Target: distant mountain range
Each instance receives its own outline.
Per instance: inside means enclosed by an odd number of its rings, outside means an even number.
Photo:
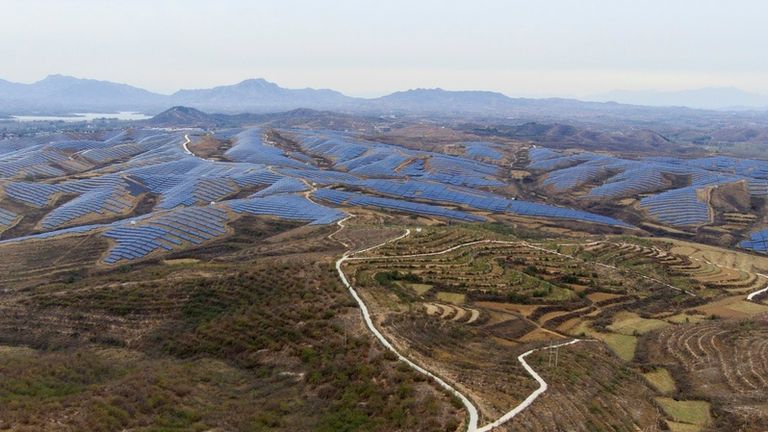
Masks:
[[[768,96],[744,91],[736,88],[704,88],[700,89],[677,91],[639,91],[617,90],[592,97],[595,101],[612,101],[620,103],[629,104],[662,107],[670,107],[681,106],[698,109],[727,110],[768,109]]]
[[[287,89],[262,79],[249,79],[236,84],[205,89],[181,90],[171,95],[164,95],[123,84],[58,75],[52,75],[29,85],[0,80],[0,114],[59,114],[79,112],[100,112],[133,111],[155,114],[174,106],[186,106],[210,112],[233,113],[261,113],[287,111],[302,108],[360,114],[416,114],[467,115],[497,117],[565,117],[597,116],[601,118],[615,116],[627,118],[664,118],[665,113],[656,108],[600,102],[586,102],[573,99],[541,99],[511,98],[498,92],[480,91],[451,91],[440,89],[418,89],[397,92],[380,98],[368,99],[351,97],[330,89]],[[709,96],[720,101],[739,102],[747,99],[727,98],[715,94]],[[689,114],[689,110],[674,108],[677,115]],[[615,93],[616,99],[623,94]]]
[[[51,75],[42,80],[31,84],[23,84],[0,80],[0,112],[15,114],[21,112],[45,112],[68,113],[79,111],[90,111],[94,112],[129,110],[142,110],[152,107],[162,107],[167,97],[138,88],[123,84],[87,79],[81,79],[60,75]]]

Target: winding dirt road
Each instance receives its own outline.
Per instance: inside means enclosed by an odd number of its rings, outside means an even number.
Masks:
[[[755,297],[759,296],[767,292],[768,292],[768,286],[765,287],[765,288],[758,290],[747,295],[746,299],[749,301],[755,301]],[[759,273],[755,273],[760,277],[762,277],[768,279],[768,276],[764,274]]]
[[[491,240],[484,240],[465,243],[437,252],[419,254],[381,257],[356,257],[355,255],[374,250],[392,242],[405,238],[411,234],[410,229],[406,229],[405,233],[377,245],[357,251],[348,250],[343,256],[336,261],[336,269],[342,282],[348,289],[360,308],[366,326],[385,347],[413,369],[431,378],[450,393],[460,399],[468,413],[467,432],[487,432],[509,421],[527,408],[542,394],[548,389],[548,385],[540,375],[526,362],[525,358],[536,351],[571,345],[583,341],[579,339],[536,349],[530,350],[518,356],[518,360],[526,371],[537,381],[540,386],[522,402],[497,420],[478,428],[479,417],[477,408],[469,398],[439,377],[423,367],[418,365],[400,353],[376,327],[372,320],[367,306],[347,278],[342,269],[342,265],[347,261],[385,258],[390,259],[441,255],[470,245],[486,243],[509,244],[522,244],[518,242],[511,242]],[[339,229],[327,237],[337,241],[346,247],[350,247],[346,243],[333,237],[345,227],[344,222],[353,216],[338,221]]]

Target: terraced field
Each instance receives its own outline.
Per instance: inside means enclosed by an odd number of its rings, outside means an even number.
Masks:
[[[653,369],[647,365],[649,338],[674,332],[710,317],[712,308],[731,308],[753,314],[764,307],[744,301],[745,294],[767,283],[753,271],[712,264],[699,257],[672,252],[678,246],[662,241],[626,238],[587,240],[576,238],[532,242],[510,229],[503,233],[489,226],[444,228],[427,227],[347,263],[346,270],[377,317],[375,321],[392,342],[418,362],[429,366],[475,400],[483,418],[492,420],[520,402],[530,389],[513,385],[526,378],[519,370],[499,368],[504,363],[495,353],[508,351],[509,359],[529,349],[577,337],[587,337],[602,350],[602,360],[588,359],[596,353],[588,348],[561,348],[565,362],[549,376],[564,380],[563,386],[549,392],[506,426],[509,430],[600,429],[632,430],[664,423],[676,428],[714,426],[710,416],[700,422],[678,417],[678,405],[668,403],[662,398],[671,391],[643,376],[644,370]],[[595,405],[567,410],[568,415],[548,416],[546,406],[568,406],[592,399]],[[696,404],[701,394],[677,382],[677,371],[670,387]],[[593,360],[607,368],[579,383],[572,379],[591,367]],[[552,358],[543,359],[541,350],[534,357],[535,370],[551,370]],[[741,370],[717,358],[709,361],[734,374]],[[714,403],[715,410],[728,409],[724,402],[706,398],[704,404]],[[633,404],[627,404],[624,389],[631,389]],[[614,390],[587,395],[594,387]],[[669,362],[658,361],[656,369],[667,367]],[[611,384],[594,382],[614,377]],[[705,383],[705,376],[695,377],[696,382]],[[474,356],[475,349],[487,354]],[[479,377],[478,370],[487,370]]]
[[[676,369],[675,382],[690,394],[698,396],[716,404],[719,424],[741,430],[763,430],[768,424],[768,404],[764,396],[768,390],[768,314],[762,314],[750,319],[738,320],[716,320],[670,327],[650,335],[643,341],[649,362],[668,365]]]

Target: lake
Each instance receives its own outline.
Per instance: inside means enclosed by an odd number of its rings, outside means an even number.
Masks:
[[[92,121],[98,119],[104,119],[123,120],[127,121],[134,120],[142,120],[149,119],[150,117],[140,113],[132,112],[120,112],[116,113],[74,113],[68,116],[52,116],[16,115],[12,115],[11,118],[16,121],[24,122],[41,121],[86,122]]]

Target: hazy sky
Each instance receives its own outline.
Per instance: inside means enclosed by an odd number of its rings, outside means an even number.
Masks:
[[[761,0],[745,1],[669,0],[554,0],[444,1],[421,0],[329,1],[293,0],[266,1],[58,0],[54,1],[0,0],[0,78],[20,82],[33,82],[53,73],[123,82],[166,94],[181,88],[197,88],[234,83],[250,77],[262,77],[286,87],[330,87],[354,96],[376,96],[396,90],[419,87],[498,90],[512,96],[584,96],[616,89],[683,89],[710,86],[731,86],[768,94],[768,56],[765,45],[768,40],[768,2]]]

